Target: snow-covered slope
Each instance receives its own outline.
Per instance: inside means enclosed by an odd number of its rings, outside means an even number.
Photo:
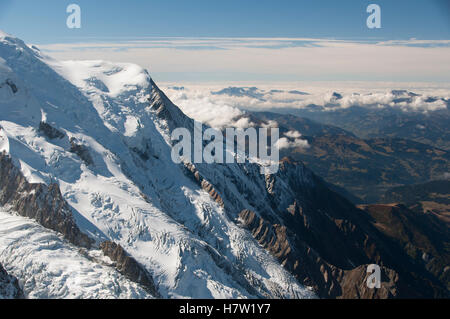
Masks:
[[[33,221],[19,216],[14,216],[1,210],[0,215],[0,263],[7,265],[7,271],[20,279],[20,284],[27,298],[153,298],[146,291],[120,274],[112,266],[112,261],[102,255],[100,251],[80,252],[78,248],[69,244],[54,232],[47,229]]]
[[[42,55],[38,49],[30,48],[18,39],[6,35],[0,36],[0,123],[1,127],[0,146],[9,152],[30,183],[58,183],[63,196],[71,207],[78,227],[98,243],[107,240],[117,242],[151,273],[162,297],[220,298],[241,297],[271,297],[298,298],[315,296],[302,286],[262,247],[254,240],[251,233],[239,226],[237,215],[229,213],[200,186],[187,176],[185,166],[172,163],[170,155],[170,122],[185,123],[191,121],[177,109],[165,110],[178,118],[167,120],[157,110],[165,100],[146,71],[133,64],[116,64],[100,61],[76,61],[58,62]],[[112,272],[100,278],[96,271],[81,273],[88,283],[100,279],[105,281],[102,286],[84,290],[63,292],[67,278],[76,278],[80,270],[60,265],[52,271],[62,275],[50,275],[21,269],[21,263],[5,257],[5,267],[26,282],[48,280],[55,290],[44,289],[38,284],[26,286],[25,293],[31,297],[68,297],[72,296],[105,297],[143,296],[138,288],[125,281],[124,296],[105,291],[109,279],[117,275]],[[38,245],[44,245],[40,238],[48,236],[54,244],[60,246],[65,260],[74,259],[84,263],[82,269],[99,267],[95,261],[85,260],[54,235],[44,235],[44,229],[16,218],[10,221],[3,212],[5,232],[12,236],[10,223],[15,223],[37,241]],[[27,242],[13,239],[18,251],[33,251]],[[231,173],[243,175],[242,169],[237,165]],[[41,258],[47,255],[40,250],[32,253]],[[9,242],[2,238],[2,248],[7,249]],[[47,265],[53,264],[54,259],[48,259]]]

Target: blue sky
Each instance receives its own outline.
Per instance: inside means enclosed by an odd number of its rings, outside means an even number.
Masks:
[[[38,46],[48,54],[58,59],[100,59],[118,62],[134,62],[149,70],[154,79],[167,82],[240,81],[355,81],[450,82],[450,0],[226,0],[94,0],[0,0],[0,29]],[[75,30],[66,28],[66,7],[73,2],[81,6],[82,12],[82,28]],[[369,29],[366,25],[368,14],[365,9],[371,2],[381,6],[382,29]]]
[[[269,0],[130,0],[126,1],[114,0],[39,0],[0,0],[0,29],[35,43],[88,40],[92,38],[108,38],[158,36],[183,37],[293,37],[360,38],[407,39],[411,38],[426,39],[450,39],[450,5],[448,0],[339,0]],[[70,2],[81,5],[83,26],[81,30],[68,30],[65,25],[66,16],[65,9]],[[382,11],[382,30],[371,30],[366,27],[365,22],[368,15],[365,10],[370,3],[380,4]]]

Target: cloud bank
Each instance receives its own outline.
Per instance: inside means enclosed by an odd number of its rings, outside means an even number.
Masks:
[[[314,83],[314,85],[305,82],[284,84],[274,83],[255,86],[224,87],[225,84],[191,84],[183,83],[183,87],[170,83],[163,83],[162,87],[173,102],[179,106],[188,116],[214,127],[221,128],[230,126],[244,128],[256,125],[245,116],[245,111],[276,111],[280,109],[289,109],[312,108],[323,111],[330,111],[358,106],[369,108],[395,108],[405,112],[420,112],[425,113],[445,109],[450,101],[450,87],[446,85],[438,85],[415,83],[404,83],[398,88],[398,84],[365,82],[357,83]],[[287,138],[299,138],[292,132],[288,132]],[[276,123],[266,123],[267,126],[272,126]]]
[[[295,39],[281,38],[143,38],[134,40],[110,41],[91,39],[88,43],[50,44],[39,46],[43,51],[59,60],[93,60],[100,58],[116,62],[133,62],[149,70],[150,74],[169,96],[188,116],[216,128],[233,127],[245,128],[256,125],[245,115],[245,111],[273,111],[279,109],[296,109],[310,107],[331,111],[356,106],[375,108],[393,107],[403,111],[430,112],[445,109],[450,101],[450,40],[441,40],[361,41],[299,38]],[[307,147],[299,132],[289,132],[279,140],[279,148],[296,147]],[[261,125],[270,127],[277,124],[268,122]],[[421,81],[421,83],[407,83],[399,81]]]
[[[398,41],[361,41],[297,38],[293,39],[281,38],[145,38],[129,41],[110,41],[91,39],[88,43],[39,45],[41,49],[59,60],[82,59],[102,59],[117,62],[134,62],[148,69],[157,81],[287,81],[310,80],[407,81],[431,81],[450,82],[450,40],[420,40],[414,39]]]

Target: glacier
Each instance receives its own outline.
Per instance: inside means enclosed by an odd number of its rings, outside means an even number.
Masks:
[[[8,265],[8,273],[14,273],[16,277],[20,278],[19,283],[27,298],[65,298],[76,299],[99,298],[105,299],[122,298],[148,299],[153,297],[135,283],[131,282],[112,267],[112,261],[102,255],[100,251],[96,250],[80,252],[78,248],[69,244],[58,234],[43,227],[34,221],[2,211],[0,213],[0,245],[1,263]]]
[[[98,249],[100,243],[108,240],[118,243],[152,275],[160,295],[164,298],[316,298],[315,294],[296,280],[241,224],[238,215],[240,208],[228,199],[228,210],[187,174],[185,165],[172,163],[170,133],[175,126],[191,127],[192,123],[158,88],[147,71],[133,64],[98,61],[57,61],[12,36],[0,33],[0,151],[8,152],[29,183],[58,184],[64,198],[70,206],[78,227],[96,243],[92,249],[82,254],[58,235],[4,207],[0,215],[0,262],[9,273],[18,277],[27,298],[148,298],[152,296],[108,266]],[[265,176],[260,176],[258,165],[198,165],[197,170],[211,182],[223,182],[230,198],[251,208],[262,201],[260,187],[265,187]],[[235,184],[224,180],[230,177],[252,189],[245,193],[257,196],[250,200]],[[54,138],[38,128],[42,122],[61,133]]]

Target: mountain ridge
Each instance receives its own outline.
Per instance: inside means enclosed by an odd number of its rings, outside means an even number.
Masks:
[[[328,188],[326,184],[300,162],[284,159],[280,163],[280,170],[272,175],[261,175],[258,163],[210,164],[173,163],[171,159],[171,132],[178,127],[184,127],[193,132],[193,122],[157,86],[145,70],[130,64],[117,64],[101,61],[72,61],[60,62],[47,58],[20,42],[2,39],[0,43],[1,68],[0,79],[11,78],[17,89],[14,93],[10,86],[0,88],[0,95],[9,97],[0,101],[0,124],[8,141],[9,155],[29,184],[57,184],[63,198],[70,207],[75,223],[94,243],[87,255],[100,254],[96,249],[103,247],[105,255],[112,257],[121,271],[131,256],[152,277],[159,295],[164,298],[350,298],[378,298],[442,296],[446,293],[440,282],[412,263],[399,248],[392,251],[388,241],[373,225],[373,218]],[[382,290],[367,290],[364,269],[370,263],[379,263],[383,270]],[[7,248],[7,240],[0,247],[0,262],[15,275],[24,275],[20,265]],[[148,296],[132,283],[123,281],[131,295]],[[41,296],[29,285],[24,287],[24,295]],[[84,287],[78,283],[73,287],[84,293]],[[26,228],[38,231],[39,227],[26,224]],[[63,284],[50,273],[48,279]],[[46,79],[44,84],[36,80],[39,76]],[[20,217],[15,223],[26,223]],[[67,247],[67,255],[73,254]]]
[[[303,288],[242,230],[227,218],[207,192],[196,186],[170,158],[170,137],[167,133],[168,115],[189,122],[179,109],[170,104],[161,92],[153,88],[153,82],[144,70],[129,64],[114,64],[98,61],[60,63],[44,57],[27,47],[13,45],[18,41],[7,41],[6,45],[0,42],[0,53],[8,72],[1,75],[13,78],[19,90],[7,99],[0,102],[2,113],[1,124],[9,141],[11,155],[30,182],[47,184],[53,181],[60,185],[61,192],[73,210],[75,219],[80,228],[98,243],[111,239],[125,248],[154,278],[162,297],[218,298],[223,297],[311,297],[315,295]],[[42,121],[64,134],[62,138],[52,138],[37,130]],[[90,154],[92,161],[88,166],[78,153],[71,152],[73,142]],[[45,86],[39,88],[33,80],[39,74],[48,76]],[[78,84],[78,88],[60,76],[64,73],[72,82]],[[212,233],[204,227],[211,227],[218,230]],[[104,83],[98,79],[103,77],[111,81]]]

